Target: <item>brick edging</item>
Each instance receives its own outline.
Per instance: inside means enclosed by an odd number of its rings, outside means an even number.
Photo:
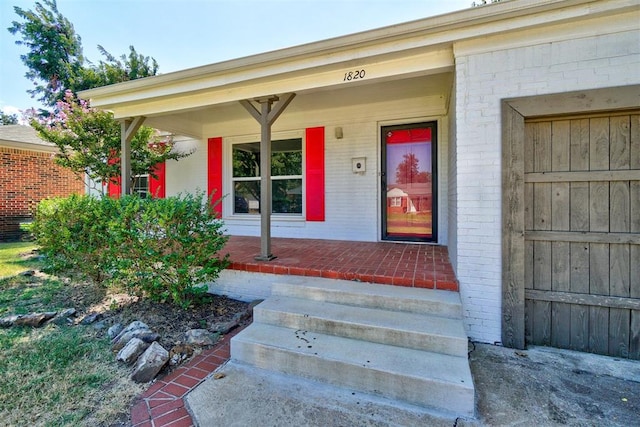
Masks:
[[[248,325],[242,325],[220,339],[216,345],[196,356],[184,365],[178,368],[166,376],[158,380],[136,399],[130,411],[130,419],[132,427],[190,427],[195,425],[184,403],[184,397],[207,378],[214,371],[230,359],[230,339]]]

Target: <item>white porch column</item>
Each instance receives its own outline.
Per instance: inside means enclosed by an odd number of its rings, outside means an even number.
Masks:
[[[121,195],[124,196],[131,193],[132,178],[131,159],[131,141],[136,133],[142,125],[145,119],[142,115],[137,118],[120,120],[121,128],[121,154],[120,158],[121,168]]]

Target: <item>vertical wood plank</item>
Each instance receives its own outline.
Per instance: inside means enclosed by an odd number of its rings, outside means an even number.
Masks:
[[[552,263],[551,242],[534,241],[534,250],[533,283],[534,289],[541,290],[551,290],[551,267]],[[533,308],[534,327],[532,336],[534,344],[543,345],[547,345],[551,344],[551,303],[547,301],[534,301]]]
[[[571,122],[567,120],[552,121],[552,169],[554,171],[570,171],[571,127]],[[551,229],[555,231],[570,231],[570,183],[566,182],[552,183]],[[551,283],[553,291],[570,292],[570,244],[565,242],[552,242],[552,274]],[[569,348],[571,339],[571,304],[552,302],[551,307],[552,328],[551,333],[551,344],[556,347],[563,348]]]
[[[533,154],[534,162],[534,172],[544,172],[552,170],[552,147],[551,142],[552,130],[550,122],[542,122],[531,124],[534,150]],[[552,184],[548,183],[534,183],[533,217],[535,230],[551,230],[552,210]]]
[[[502,283],[502,342],[506,347],[525,348],[525,308],[524,287],[525,265],[524,214],[524,172],[525,168],[524,151],[526,143],[524,118],[505,101],[502,105],[502,178],[503,200],[502,206],[503,236],[502,240],[503,252]]]
[[[610,119],[610,170],[628,170],[630,166],[630,116],[617,116]],[[610,249],[610,296],[630,297],[630,244],[611,244]],[[630,182],[610,182],[610,232],[630,233]],[[630,327],[630,310],[611,308],[609,315],[609,355],[623,357],[628,357],[629,353]]]
[[[524,269],[525,273],[524,284],[525,289],[533,289],[534,249],[534,242],[525,240],[525,246]],[[534,317],[534,305],[533,301],[525,300],[524,313],[525,343],[533,343]]]
[[[640,169],[640,115],[631,115],[630,120],[630,169]],[[635,298],[640,298],[640,245],[630,245],[630,297]],[[630,231],[633,233],[640,233],[640,181],[632,181],[630,184]],[[632,359],[640,360],[640,310],[633,310],[630,314],[630,333],[629,356]]]
[[[599,170],[608,170],[610,158],[609,118],[604,117],[590,119],[589,141],[590,146],[589,159],[589,167],[590,171]],[[591,294],[602,295],[609,295],[609,244],[590,244],[589,276],[589,289]],[[605,182],[593,182],[589,182],[590,190],[589,202],[590,231],[609,232],[609,184]],[[589,351],[605,355],[608,351],[609,337],[609,309],[604,307],[589,307]]]
[[[609,118],[605,117],[599,118],[591,118],[589,125],[589,170],[593,171],[600,170],[609,170],[610,149],[609,138]]]
[[[629,123],[630,155],[630,169],[640,169],[640,115],[631,115],[629,119]]]
[[[610,167],[611,170],[624,170],[630,168],[631,153],[630,138],[630,116],[615,116],[610,118],[610,145],[609,149]]]
[[[629,358],[631,359],[640,360],[640,310],[631,310],[630,335],[630,345]]]
[[[534,133],[537,131],[535,125],[525,122],[524,173],[534,172],[534,144]],[[525,266],[525,272],[524,285],[525,289],[534,289],[534,283],[533,273],[534,267],[534,245],[532,241],[525,240],[525,254],[524,258]],[[524,220],[525,230],[534,230],[534,183],[525,183],[525,213]],[[525,300],[525,343],[533,343],[534,317],[534,302]]]
[[[553,242],[552,247],[552,290],[557,291],[566,292],[570,292],[570,243],[564,242]],[[552,325],[551,338],[552,345],[561,348],[569,348],[571,341],[571,304],[553,302],[551,308]]]
[[[579,120],[571,120],[570,147],[571,147],[570,160],[570,169],[573,171],[584,171],[589,170],[589,119],[581,119]],[[570,229],[573,231],[589,231],[589,182],[570,183]]]
[[[585,171],[589,170],[589,158],[590,148],[589,139],[590,119],[575,119],[570,121],[570,125],[571,129],[570,134],[570,170],[575,171]]]
[[[552,125],[550,121],[545,122],[539,122],[532,125],[534,149],[534,171],[539,172],[552,171]]]
[[[535,122],[533,135],[534,143],[534,172],[552,171],[553,156],[552,143],[552,122]],[[551,242],[535,241],[534,248],[533,289],[544,290],[552,290],[552,259]],[[552,224],[552,183],[535,183],[534,187],[533,216],[535,230],[551,230]],[[535,301],[533,305],[533,315],[534,319],[533,330],[533,343],[540,345],[551,345],[552,321],[551,302],[545,301]]]
[[[571,121],[567,120],[556,120],[551,123],[552,133],[552,139],[551,143],[552,149],[552,171],[566,171],[570,170],[571,135]]]
[[[570,243],[571,274],[570,283],[571,292],[589,294],[589,271],[590,247],[588,243]],[[578,305],[572,305],[571,310],[571,337],[570,348],[579,351],[588,351],[589,347],[589,307]]]

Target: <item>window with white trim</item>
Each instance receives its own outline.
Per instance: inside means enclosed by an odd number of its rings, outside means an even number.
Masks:
[[[303,165],[302,138],[295,138],[272,141],[271,168],[272,214],[280,214],[301,216],[303,211]],[[260,142],[250,142],[248,143],[233,143],[232,150],[233,214],[241,214],[256,215],[260,213]]]
[[[150,192],[149,181],[149,174],[139,175],[134,177],[133,180],[132,190],[132,194],[137,194],[140,198],[145,198],[149,197]]]

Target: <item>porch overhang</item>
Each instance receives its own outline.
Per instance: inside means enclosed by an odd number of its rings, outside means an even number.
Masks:
[[[488,36],[507,35],[512,31],[533,30],[552,23],[563,24],[582,21],[587,17],[607,16],[638,8],[635,0],[605,0],[596,2],[581,0],[520,0],[498,3],[485,7],[478,7],[401,24],[190,69],[80,92],[80,98],[90,99],[93,107],[114,111],[115,118],[122,119],[144,116],[153,121],[153,117],[171,118],[172,130],[200,138],[203,119],[191,117],[186,113],[212,107],[235,105],[238,101],[294,92],[300,97],[316,92],[445,73],[451,74],[454,68],[454,51],[459,43],[471,40],[480,40]],[[348,73],[365,70],[363,78],[349,80]]]
[[[119,85],[110,86],[114,91],[99,96],[92,90],[79,93],[81,97],[90,97],[92,106],[113,111],[115,119],[140,116],[151,117],[186,112],[213,106],[221,106],[249,99],[255,99],[290,92],[304,94],[331,89],[339,89],[349,86],[374,84],[378,82],[453,71],[454,62],[452,48],[440,48],[413,52],[401,55],[397,53],[365,58],[355,61],[352,58],[343,62],[326,64],[300,63],[305,61],[294,61],[288,64],[263,64],[259,67],[212,72],[197,78],[169,82],[165,85],[147,87],[125,92],[117,91]],[[364,77],[356,80],[348,77],[348,73],[364,70]]]

